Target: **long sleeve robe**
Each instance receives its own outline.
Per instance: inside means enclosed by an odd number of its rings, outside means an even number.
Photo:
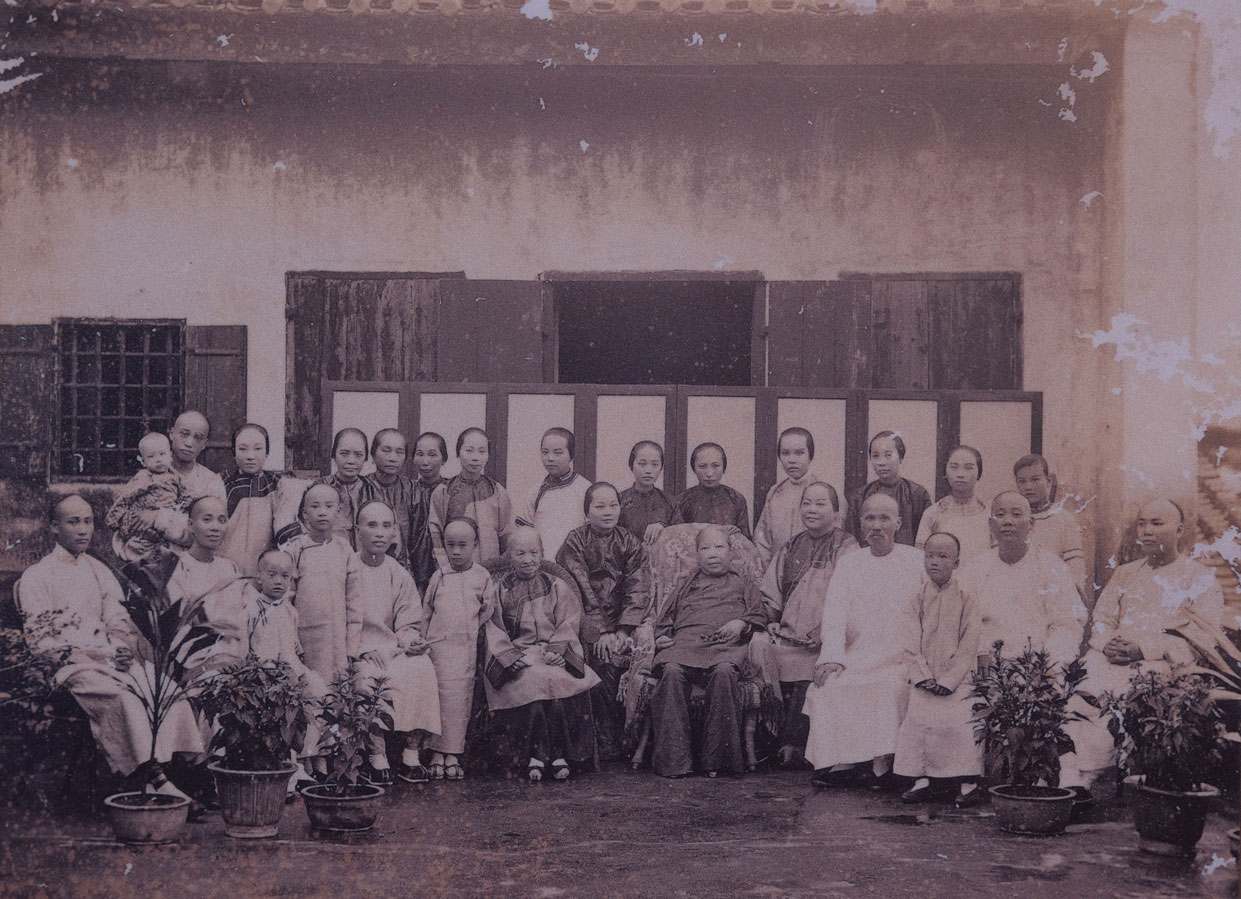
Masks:
[[[899,623],[902,630],[907,680],[910,688],[907,711],[898,732],[893,772],[901,776],[946,778],[975,776],[982,773],[982,749],[974,740],[971,673],[976,667],[981,624],[976,597],[961,589],[955,574],[940,588],[924,574],[920,586],[911,597]],[[929,679],[953,692],[940,697],[915,685]]]
[[[979,599],[981,617],[980,652],[990,652],[995,640],[1003,640],[1005,656],[1021,655],[1029,642],[1035,650],[1045,650],[1053,663],[1066,664],[1076,658],[1082,638],[1082,629],[1077,608],[1080,598],[1068,569],[1060,558],[1032,544],[1022,559],[1012,564],[1004,562],[995,549],[973,560],[958,573],[962,587]]]
[[[347,572],[352,551],[345,539],[333,533],[325,543],[319,543],[309,534],[301,534],[286,547],[294,561],[297,579],[294,603],[298,612],[298,633],[307,667],[329,681],[348,666],[347,632],[360,627],[361,612],[356,603],[350,601],[346,591]]]
[[[873,495],[884,494],[893,497],[898,505],[900,522],[895,539],[895,543],[913,546],[923,515],[931,505],[930,496],[926,488],[901,476],[891,487],[876,479],[851,493],[848,500],[848,528],[862,547],[868,546],[861,524],[861,509],[866,499]]]
[[[758,522],[755,527],[753,541],[759,550],[763,569],[767,568],[776,552],[790,540],[805,529],[801,519],[800,508],[802,493],[807,485],[820,479],[811,471],[797,481],[787,477],[769,489]]]
[[[142,645],[136,629],[122,603],[123,592],[113,573],[99,561],[85,554],[76,557],[57,544],[49,554],[26,570],[20,579],[17,594],[24,620],[30,623],[47,611],[64,627],[57,637],[45,636],[36,648],[52,650],[67,648],[70,654],[56,675],[56,682],[65,684],[89,718],[92,733],[112,771],[128,775],[152,755],[152,730],[140,700],[125,687],[126,683],[144,683],[143,666],[148,676],[154,672],[141,658]],[[159,762],[168,761],[174,752],[203,752],[204,745],[196,717],[186,700],[175,701],[162,724],[154,755]],[[112,665],[118,648],[125,646],[136,654],[128,672],[120,672]]]
[[[731,620],[740,619],[754,629],[763,627],[765,619],[758,585],[730,569],[717,576],[698,570],[682,585],[668,603],[654,626],[655,639],[666,636],[674,640],[673,645],[658,651],[653,661],[655,668],[665,664],[675,664],[695,668],[709,668],[721,662],[732,662],[740,667],[747,657],[746,643],[707,643],[702,639]]]
[[[672,524],[674,517],[674,509],[672,503],[661,488],[655,487],[644,493],[639,491],[634,487],[623,489],[619,495],[621,510],[618,525],[628,530],[640,539],[644,538],[647,528],[656,523],[665,526]]]
[[[189,473],[177,472],[183,486],[192,499],[207,496],[212,496],[223,500],[227,500],[227,492],[223,480],[219,474],[196,462]]]
[[[534,489],[517,515],[514,523],[531,525],[539,532],[543,545],[544,558],[555,558],[569,533],[584,523],[583,501],[592,482],[572,470],[567,477],[557,479],[549,476]]]
[[[1077,515],[1065,505],[1065,500],[1059,500],[1043,511],[1032,513],[1033,525],[1030,536],[1030,542],[1040,546],[1061,558],[1069,568],[1075,583],[1081,589],[1083,597],[1093,598],[1093,586],[1088,580],[1084,554],[1082,525]]]
[[[437,567],[442,570],[450,568],[443,540],[444,529],[450,520],[461,517],[473,518],[479,529],[479,539],[473,561],[480,562],[499,557],[502,550],[501,543],[511,531],[513,523],[511,500],[504,486],[486,475],[472,482],[458,474],[436,488],[432,494],[428,522]]]
[[[409,516],[409,567],[419,591],[425,593],[432,575],[438,569],[429,523],[432,495],[439,485],[445,483],[445,479],[437,477],[429,482],[417,477],[413,482],[413,499]]]
[[[510,570],[495,577],[496,602],[486,628],[487,659],[485,684],[488,706],[492,711],[517,708],[534,702],[565,699],[583,693],[600,683],[598,676],[585,663],[579,632],[582,612],[580,603],[570,586],[558,578],[541,571],[525,580]],[[543,658],[549,650],[565,659],[564,667],[548,665]],[[512,666],[519,660],[526,660],[528,667],[516,669]]]
[[[960,544],[959,566],[963,566],[971,560],[991,550],[990,508],[975,496],[966,504],[958,503],[950,494],[932,504],[922,516],[914,544],[919,549],[924,548],[928,537],[937,532],[947,532],[956,537]]]
[[[334,488],[338,492],[339,502],[334,527],[335,532],[349,543],[350,547],[356,549],[356,521],[359,511],[370,501],[383,498],[376,483],[369,476],[361,476],[350,482],[343,481],[337,474],[333,473],[314,482],[316,484],[325,484]],[[389,552],[398,552],[397,543]]]
[[[588,523],[570,531],[556,558],[557,563],[567,570],[577,584],[583,600],[582,641],[592,645],[604,634],[611,633],[623,627],[634,628],[641,624],[647,609],[649,597],[645,574],[646,551],[639,537],[619,526],[603,534],[596,533]]]
[[[433,734],[440,733],[441,723],[438,688],[433,664],[428,654],[407,655],[406,650],[421,634],[423,614],[422,603],[411,575],[393,557],[385,555],[377,566],[368,565],[359,553],[354,553],[349,560],[346,578],[347,603],[361,612],[360,621],[351,621],[346,637],[349,656],[361,659],[357,669],[365,676],[386,678],[393,710],[393,730],[397,732],[420,730]]]
[[[476,563],[460,573],[450,568],[433,574],[423,601],[423,638],[434,644],[428,649],[437,678],[442,727],[439,735],[432,738],[430,745],[433,750],[454,754],[463,754],[473,700],[480,629],[491,616],[496,600],[489,571]]]
[[[403,567],[410,568],[409,557],[412,536],[411,529],[414,509],[418,496],[414,480],[407,476],[398,474],[392,484],[385,485],[372,476],[377,492],[377,498],[384,500],[393,508],[397,526],[397,540],[391,553]]]
[[[911,547],[898,544],[885,556],[876,556],[870,551],[849,553],[838,561],[824,601],[821,629],[822,646],[816,663],[836,662],[845,668],[821,687],[812,684],[807,691],[805,709],[811,724],[805,757],[817,768],[866,761],[894,753],[898,728],[905,712],[908,690],[901,628],[895,626],[920,582],[924,555]]]
[[[255,574],[259,555],[277,545],[277,532],[286,529],[292,520],[283,520],[281,512],[289,507],[290,503],[281,473],[264,471],[252,476],[238,471],[224,479],[227,509],[229,517],[224,540],[217,553],[234,562],[243,575],[250,577]],[[291,505],[296,509],[296,500]]]
[[[674,524],[685,523],[702,523],[737,527],[747,539],[751,537],[751,527],[746,499],[737,491],[726,485],[722,484],[712,489],[697,485],[682,492],[674,502]]]

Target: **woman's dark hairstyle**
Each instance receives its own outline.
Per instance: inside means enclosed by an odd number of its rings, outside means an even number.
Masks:
[[[713,449],[719,452],[722,458],[723,466],[725,472],[728,464],[726,452],[722,446],[713,442],[704,442],[695,447],[691,454],[691,469],[695,468],[697,459],[700,452]]]
[[[900,459],[904,460],[906,453],[906,446],[900,435],[893,431],[889,430],[884,430],[874,435],[871,439],[868,445],[868,457],[876,440],[885,439],[891,439],[894,443]]]
[[[1027,454],[1018,459],[1013,468],[1013,474],[1015,478],[1021,469],[1036,465],[1040,466],[1045,476],[1050,479],[1050,474],[1049,465],[1046,459],[1040,454]]]
[[[824,488],[828,491],[833,507],[833,511],[840,512],[840,504],[838,492],[831,484],[821,481],[816,481],[806,485],[802,492],[803,497],[808,490],[813,487],[820,487]]]
[[[482,436],[487,441],[488,449],[490,451],[490,439],[486,431],[481,428],[475,427],[470,427],[461,432],[457,439],[455,449],[455,454],[459,456],[465,440],[470,433],[476,433]]]
[[[373,456],[377,450],[383,437],[390,434],[394,434],[400,436],[408,451],[408,442],[401,431],[398,428],[384,428],[376,432],[372,440],[369,453]]]
[[[615,486],[608,482],[600,481],[592,484],[587,490],[584,496],[583,505],[584,514],[587,516],[595,494],[599,491],[606,488],[612,490],[619,500],[619,492]]]
[[[334,436],[331,451],[333,458],[337,451],[342,438],[346,435],[355,435],[361,438],[364,451],[364,459],[369,459],[368,445],[367,438],[364,432],[356,428],[349,427],[338,430]]]
[[[443,436],[435,432],[426,431],[420,434],[415,442],[414,446],[416,450],[418,444],[427,438],[433,439],[437,445],[442,459],[447,461],[448,457],[446,442]]]
[[[478,523],[474,518],[467,516],[459,516],[451,519],[446,523],[445,528],[455,522],[460,522],[467,523],[471,528],[474,534],[476,542],[480,539],[480,533]]]
[[[395,521],[395,511],[389,503],[382,499],[370,499],[359,508],[354,520],[355,525],[359,524],[363,513],[369,506],[377,504],[381,505],[388,509],[393,515]]]
[[[236,453],[236,444],[240,433],[248,429],[256,430],[264,436],[265,444],[265,452],[270,454],[270,439],[268,431],[261,425],[253,422],[249,422],[240,426],[233,431],[231,439],[231,446]]]
[[[791,436],[800,436],[804,438],[808,452],[809,458],[813,460],[815,453],[815,445],[813,436],[807,429],[800,427],[790,427],[781,432],[777,442],[777,455],[779,454],[784,438]]]
[[[635,462],[637,453],[642,449],[648,447],[654,448],[658,453],[660,458],[661,466],[665,463],[665,456],[663,447],[657,442],[650,440],[642,440],[634,444],[629,455],[628,466],[631,470]]]
[[[575,458],[575,448],[576,442],[573,432],[563,427],[552,427],[545,431],[540,441],[540,447],[543,440],[550,436],[558,436],[563,438],[566,442],[568,454],[571,460]]]
[[[966,451],[972,454],[975,459],[979,478],[982,478],[983,468],[983,462],[981,454],[977,449],[967,445],[959,445],[952,448],[948,453],[946,459],[950,460],[953,454],[959,451]]]

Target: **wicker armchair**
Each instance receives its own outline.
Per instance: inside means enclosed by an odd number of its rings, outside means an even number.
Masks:
[[[642,764],[653,730],[650,718],[649,702],[657,679],[652,673],[654,634],[654,625],[680,586],[697,571],[696,535],[707,525],[700,523],[671,525],[663,529],[648,554],[647,564],[651,598],[646,617],[633,634],[634,649],[629,670],[622,679],[621,689],[626,708],[626,741],[634,747],[632,766],[636,769]],[[747,770],[756,768],[755,733],[765,706],[771,706],[771,697],[764,697],[764,682],[757,668],[742,671],[743,708],[742,735]],[[728,532],[733,569],[744,577],[758,581],[762,573],[760,551],[738,529],[729,527]],[[693,711],[696,718],[702,713],[705,695],[701,687],[695,687],[691,699]]]

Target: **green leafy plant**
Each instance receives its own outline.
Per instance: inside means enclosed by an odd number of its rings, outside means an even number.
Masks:
[[[324,783],[330,787],[333,795],[347,795],[357,784],[360,772],[366,762],[369,733],[375,728],[392,729],[393,723],[389,689],[384,678],[362,677],[351,663],[349,669],[338,674],[331,682],[325,695],[316,702],[316,715],[322,727],[316,753],[325,762],[327,774]]]
[[[32,737],[46,734],[59,715],[56,702],[57,693],[60,687],[55,680],[55,672],[67,662],[70,651],[68,647],[53,649],[38,649],[43,640],[57,637],[73,619],[66,620],[62,610],[45,611],[26,623],[26,628],[0,628],[0,715],[8,726]]]
[[[1122,696],[1108,693],[1102,697],[1101,708],[1117,746],[1122,747],[1122,764],[1129,775],[1142,775],[1147,786],[1168,791],[1191,792],[1199,788],[1223,762],[1222,750],[1227,738],[1227,731],[1210,682],[1205,676],[1181,670],[1170,675],[1152,671],[1138,674],[1131,679],[1129,690]]]
[[[281,769],[288,764],[293,753],[302,751],[309,719],[305,680],[301,675],[295,676],[289,663],[278,660],[262,660],[251,652],[245,660],[228,666],[203,680],[197,694],[199,708],[216,724],[217,730],[212,742],[212,751],[223,751],[223,766],[236,770],[260,771]]]
[[[973,705],[976,741],[984,743],[988,774],[1000,783],[1018,786],[1058,785],[1060,771],[1059,756],[1074,749],[1073,740],[1064,732],[1064,723],[1074,720],[1085,720],[1085,716],[1068,708],[1069,700],[1082,693],[1077,689],[1087,672],[1079,660],[1064,666],[1050,663],[1048,655],[1029,646],[1019,657],[1004,657],[1002,640],[993,644],[995,664],[975,672],[972,693],[978,701]]]

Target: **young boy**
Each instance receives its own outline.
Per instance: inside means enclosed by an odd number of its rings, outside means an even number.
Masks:
[[[674,524],[698,522],[722,526],[735,525],[748,539],[752,536],[747,501],[738,491],[722,483],[727,467],[727,457],[722,445],[708,442],[698,445],[691,454],[691,468],[698,480],[698,484],[682,492],[675,500]]]
[[[974,741],[970,675],[976,666],[981,623],[975,596],[961,588],[954,574],[959,562],[960,544],[954,535],[937,531],[926,540],[924,554],[925,575],[900,621],[904,636],[908,681],[912,685],[906,714],[898,731],[894,767],[896,775],[917,778],[913,786],[901,796],[907,804],[925,801],[940,791],[932,780],[961,779],[955,803],[959,809],[977,805],[981,797],[976,785],[983,763],[981,746]]]
[[[906,445],[898,433],[886,430],[878,433],[871,439],[868,450],[870,463],[877,478],[851,493],[848,500],[849,518],[849,529],[863,548],[868,545],[862,526],[860,509],[866,500],[879,492],[895,499],[898,505],[900,522],[895,539],[895,543],[913,546],[923,514],[932,504],[927,488],[900,476],[900,469],[906,454]]]
[[[572,432],[564,428],[552,427],[544,433],[540,446],[542,462],[547,474],[516,519],[516,524],[533,526],[539,533],[544,546],[545,557],[554,559],[569,532],[586,521],[582,511],[584,499],[591,482],[574,471],[575,438]]]
[[[153,546],[171,544],[184,547],[189,545],[189,522],[185,510],[192,498],[184,488],[178,475],[172,469],[172,454],[170,442],[164,434],[150,432],[139,441],[139,455],[143,466],[124,487],[107,514],[106,523],[115,530],[114,549],[119,557],[131,561],[144,557]]]

